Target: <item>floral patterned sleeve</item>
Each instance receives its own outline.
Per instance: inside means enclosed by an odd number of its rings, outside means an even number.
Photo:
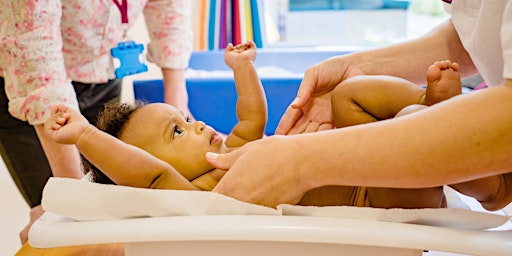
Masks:
[[[148,60],[163,68],[181,69],[187,67],[193,47],[193,34],[191,26],[191,8],[189,0],[149,0],[144,9],[144,15],[148,30],[149,36],[151,40],[148,46]]]
[[[0,54],[1,60],[1,71],[6,83],[6,92],[9,99],[9,112],[15,117],[35,125],[43,123],[49,116],[49,106],[59,103],[78,109],[78,105],[73,87],[66,75],[62,51],[62,41],[60,27],[60,21],[62,9],[60,0],[42,0],[38,1],[28,0],[2,0],[0,15],[2,22],[0,30],[1,40]]]

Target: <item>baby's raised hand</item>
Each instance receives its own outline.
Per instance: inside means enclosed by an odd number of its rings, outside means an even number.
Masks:
[[[224,61],[229,67],[233,69],[236,64],[240,62],[245,60],[253,62],[256,58],[256,45],[251,41],[247,41],[247,42],[234,46],[231,43],[226,46],[224,53]]]
[[[75,110],[63,105],[57,105],[51,107],[51,117],[45,122],[44,129],[48,136],[58,143],[67,144],[75,144],[78,139],[82,134],[86,127],[90,125],[86,118],[81,115],[80,113]]]

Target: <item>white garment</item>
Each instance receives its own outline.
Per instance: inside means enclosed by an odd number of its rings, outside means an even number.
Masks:
[[[454,25],[465,48],[470,55],[475,65],[486,83],[490,86],[494,86],[502,84],[505,78],[512,79],[512,2],[508,0],[453,0],[451,8],[452,20]]]

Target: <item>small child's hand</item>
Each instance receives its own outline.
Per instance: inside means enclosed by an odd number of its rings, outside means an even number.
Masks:
[[[57,105],[51,107],[51,117],[45,122],[44,129],[48,136],[58,143],[67,144],[75,144],[78,139],[81,135],[85,128],[90,125],[86,118],[84,117],[78,112],[66,106],[62,105]]]
[[[229,67],[233,69],[236,64],[241,61],[245,60],[253,62],[256,58],[256,46],[253,41],[248,41],[244,43],[234,46],[230,42],[226,47],[224,53],[224,58],[225,62]]]

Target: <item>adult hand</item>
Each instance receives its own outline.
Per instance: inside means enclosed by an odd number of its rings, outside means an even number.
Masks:
[[[276,129],[275,134],[287,135],[312,132],[331,129],[334,127],[333,116],[331,106],[331,92],[342,81],[350,77],[365,74],[358,67],[350,64],[351,55],[330,58],[310,68],[306,72],[298,90],[297,96],[287,109],[280,121]]]
[[[247,202],[272,207],[283,203],[292,204],[296,204],[302,197],[305,192],[309,190],[308,185],[308,178],[299,174],[300,168],[300,162],[296,158],[299,147],[289,140],[294,136],[273,136],[261,140],[250,142],[239,149],[230,153],[217,155],[213,153],[207,153],[207,161],[219,169],[229,170],[215,187],[213,191],[219,193]],[[267,157],[278,154],[279,152],[279,157]]]

